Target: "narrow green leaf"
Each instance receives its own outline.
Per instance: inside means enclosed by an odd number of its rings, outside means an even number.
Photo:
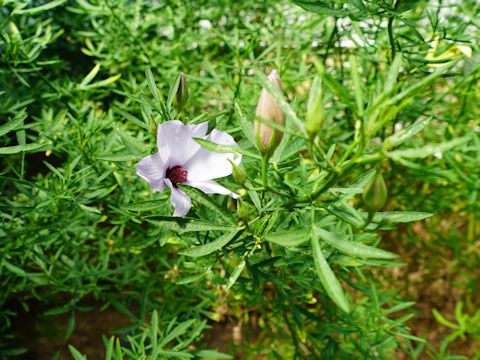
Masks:
[[[179,279],[174,283],[177,285],[182,285],[191,283],[196,281],[200,279],[206,275],[208,271],[207,272],[203,272],[199,274],[197,274]]]
[[[50,2],[36,7],[24,9],[16,9],[14,10],[14,14],[21,14],[36,15],[54,8],[59,6],[65,3],[68,0],[54,0]]]
[[[241,274],[246,264],[246,261],[244,260],[243,259],[240,263],[232,273],[228,280],[227,284],[226,285],[226,290],[229,290],[235,283],[238,278]]]
[[[212,230],[230,231],[234,229],[231,225],[223,225],[213,222],[184,217],[184,218],[161,216],[154,216],[146,220],[154,225],[164,227],[177,232],[182,233],[186,232],[203,231],[214,231]]]
[[[221,236],[217,239],[211,242],[191,248],[185,249],[179,252],[179,254],[192,257],[199,257],[207,255],[213,252],[221,249],[232,240],[239,231],[239,229],[236,229]]]
[[[197,201],[216,213],[226,221],[236,226],[236,222],[232,216],[232,212],[222,207],[204,193],[192,187],[180,184],[178,184],[181,189],[190,197],[195,201]]]
[[[342,288],[338,280],[331,269],[324,257],[320,246],[319,239],[313,236],[311,240],[315,269],[320,281],[322,284],[327,294],[337,306],[339,306],[343,311],[348,312],[350,311],[348,302],[346,298]]]
[[[452,140],[443,143],[437,144],[431,144],[418,148],[414,148],[402,150],[398,150],[392,151],[387,153],[388,157],[394,160],[402,158],[425,158],[433,155],[438,152],[442,152],[447,151],[454,148],[457,148],[467,143],[472,138],[469,136],[463,136],[465,137],[456,138]]]
[[[147,124],[143,121],[139,119],[133,115],[117,107],[115,107],[114,110],[122,116],[128,120],[132,122],[138,126],[146,130],[149,130],[149,128]]]
[[[128,154],[119,154],[117,155],[101,155],[96,157],[97,160],[110,161],[115,162],[119,162],[132,161],[137,159],[139,157],[134,155]]]
[[[106,353],[105,360],[111,360],[112,354],[113,354],[114,340],[115,340],[114,336],[112,336],[105,345],[106,345]],[[104,344],[105,342],[105,337],[104,339]]]
[[[386,222],[390,224],[419,221],[434,215],[431,213],[422,212],[404,211],[392,211],[390,212],[384,212],[376,213],[373,220],[375,222]]]
[[[349,16],[350,12],[338,9],[336,9],[330,4],[323,1],[310,1],[294,0],[293,2],[297,5],[308,11],[309,11],[321,14],[339,17],[344,17]]]
[[[79,85],[80,88],[82,88],[89,84],[95,77],[97,74],[100,68],[100,62],[93,67],[93,68],[86,76]]]
[[[232,356],[227,354],[221,353],[215,350],[210,350],[206,349],[208,350],[201,350],[196,352],[195,355],[200,358],[205,359],[213,359],[217,360],[226,359],[233,359],[233,357]]]
[[[303,244],[310,239],[311,233],[310,229],[302,229],[290,231],[284,231],[269,233],[264,237],[264,240],[286,247],[295,247],[299,246]]]
[[[75,311],[72,310],[72,311],[67,327],[65,335],[64,340],[66,340],[70,337],[74,330],[75,326]]]
[[[22,125],[24,121],[27,117],[27,114],[25,108],[16,113],[14,117],[14,118],[8,121],[4,125],[0,126],[0,137],[17,128],[17,127]]]
[[[75,347],[69,344],[68,347],[70,351],[70,352],[75,360],[87,360],[86,356],[82,355]]]
[[[243,132],[252,145],[256,146],[256,141],[254,137],[253,119],[250,116],[240,105],[237,101],[234,104],[234,109],[238,119],[239,120],[239,124],[242,129]]]
[[[150,91],[157,102],[160,102],[160,98],[158,92],[158,88],[157,88],[153,73],[152,72],[150,67],[147,67],[145,71],[145,74],[148,86]]]
[[[203,147],[211,151],[217,152],[220,153],[232,153],[239,154],[247,156],[258,159],[262,158],[258,155],[247,150],[241,149],[243,148],[233,146],[217,144],[204,139],[196,138],[192,138]]]
[[[399,257],[395,254],[391,253],[384,250],[373,247],[360,243],[344,240],[338,237],[338,235],[324,230],[320,228],[314,226],[313,229],[314,235],[340,251],[348,255],[361,257],[381,259],[393,259]]]
[[[0,154],[3,155],[7,155],[16,154],[22,152],[27,152],[36,150],[50,146],[47,144],[29,143],[31,144],[19,145],[5,147],[1,147],[0,150]]]
[[[181,73],[178,73],[176,77],[169,90],[169,92],[166,105],[168,109],[170,109],[176,95],[180,82],[181,77]]]
[[[164,347],[167,344],[174,339],[186,333],[189,328],[193,325],[196,320],[194,319],[190,319],[177,325],[162,341],[159,345],[160,348]]]
[[[126,210],[133,211],[146,211],[158,209],[164,206],[165,204],[165,199],[157,199],[155,200],[150,200],[142,202],[125,205],[122,205],[122,208]]]
[[[412,124],[388,137],[383,144],[384,149],[388,150],[406,141],[422,130],[430,121],[432,117],[428,117],[419,119]]]

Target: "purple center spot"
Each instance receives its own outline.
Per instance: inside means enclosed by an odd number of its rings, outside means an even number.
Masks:
[[[187,179],[187,174],[188,174],[186,170],[179,166],[175,166],[175,167],[168,169],[166,173],[166,177],[171,181],[175,187],[177,183],[181,183],[186,181]]]

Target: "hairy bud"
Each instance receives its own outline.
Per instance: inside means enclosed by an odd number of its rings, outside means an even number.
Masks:
[[[383,177],[379,171],[378,171],[365,188],[363,194],[363,198],[365,206],[369,212],[373,213],[382,209],[386,203],[387,195],[387,188],[385,183]]]
[[[243,186],[245,185],[246,177],[246,175],[244,171],[241,167],[237,165],[229,159],[228,160],[232,166],[233,171],[232,174],[235,181],[239,184]]]
[[[268,125],[255,120],[254,128],[257,145],[260,151],[263,155],[268,157],[272,155],[274,151],[278,146],[282,138],[283,134],[280,130],[274,129]],[[256,109],[256,116],[259,118],[274,122],[280,125],[284,125],[284,113],[267,90],[266,88],[263,88]],[[274,68],[268,77],[268,78],[281,93],[282,91],[282,87],[278,72]]]
[[[238,200],[237,201],[237,213],[240,219],[247,221],[248,219],[249,214],[249,210],[247,204],[243,201],[240,199]]]
[[[323,98],[322,83],[321,78],[315,76],[312,86],[310,90],[310,94],[308,102],[308,107],[307,111],[305,129],[310,138],[314,138],[320,131],[323,125],[325,117],[324,113],[323,104]]]

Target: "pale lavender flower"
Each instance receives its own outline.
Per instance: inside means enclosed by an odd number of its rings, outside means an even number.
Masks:
[[[233,172],[229,159],[238,166],[242,156],[231,153],[216,153],[202,147],[192,138],[201,138],[221,145],[237,146],[233,138],[224,132],[213,129],[207,136],[208,123],[206,122],[196,125],[184,125],[181,121],[171,120],[159,125],[157,131],[157,144],[158,152],[143,158],[136,166],[138,175],[145,179],[154,190],[162,191],[168,186],[171,191],[171,202],[175,209],[173,216],[182,217],[187,214],[191,206],[191,199],[176,184],[181,183],[197,188],[207,194],[214,193],[228,195],[234,198],[239,198],[239,196],[216,182],[212,180],[229,175]]]

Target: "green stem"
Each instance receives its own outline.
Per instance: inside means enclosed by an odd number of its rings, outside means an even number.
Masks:
[[[268,187],[267,178],[268,162],[268,158],[267,156],[263,156],[262,159],[262,184],[264,188],[266,188]]]

